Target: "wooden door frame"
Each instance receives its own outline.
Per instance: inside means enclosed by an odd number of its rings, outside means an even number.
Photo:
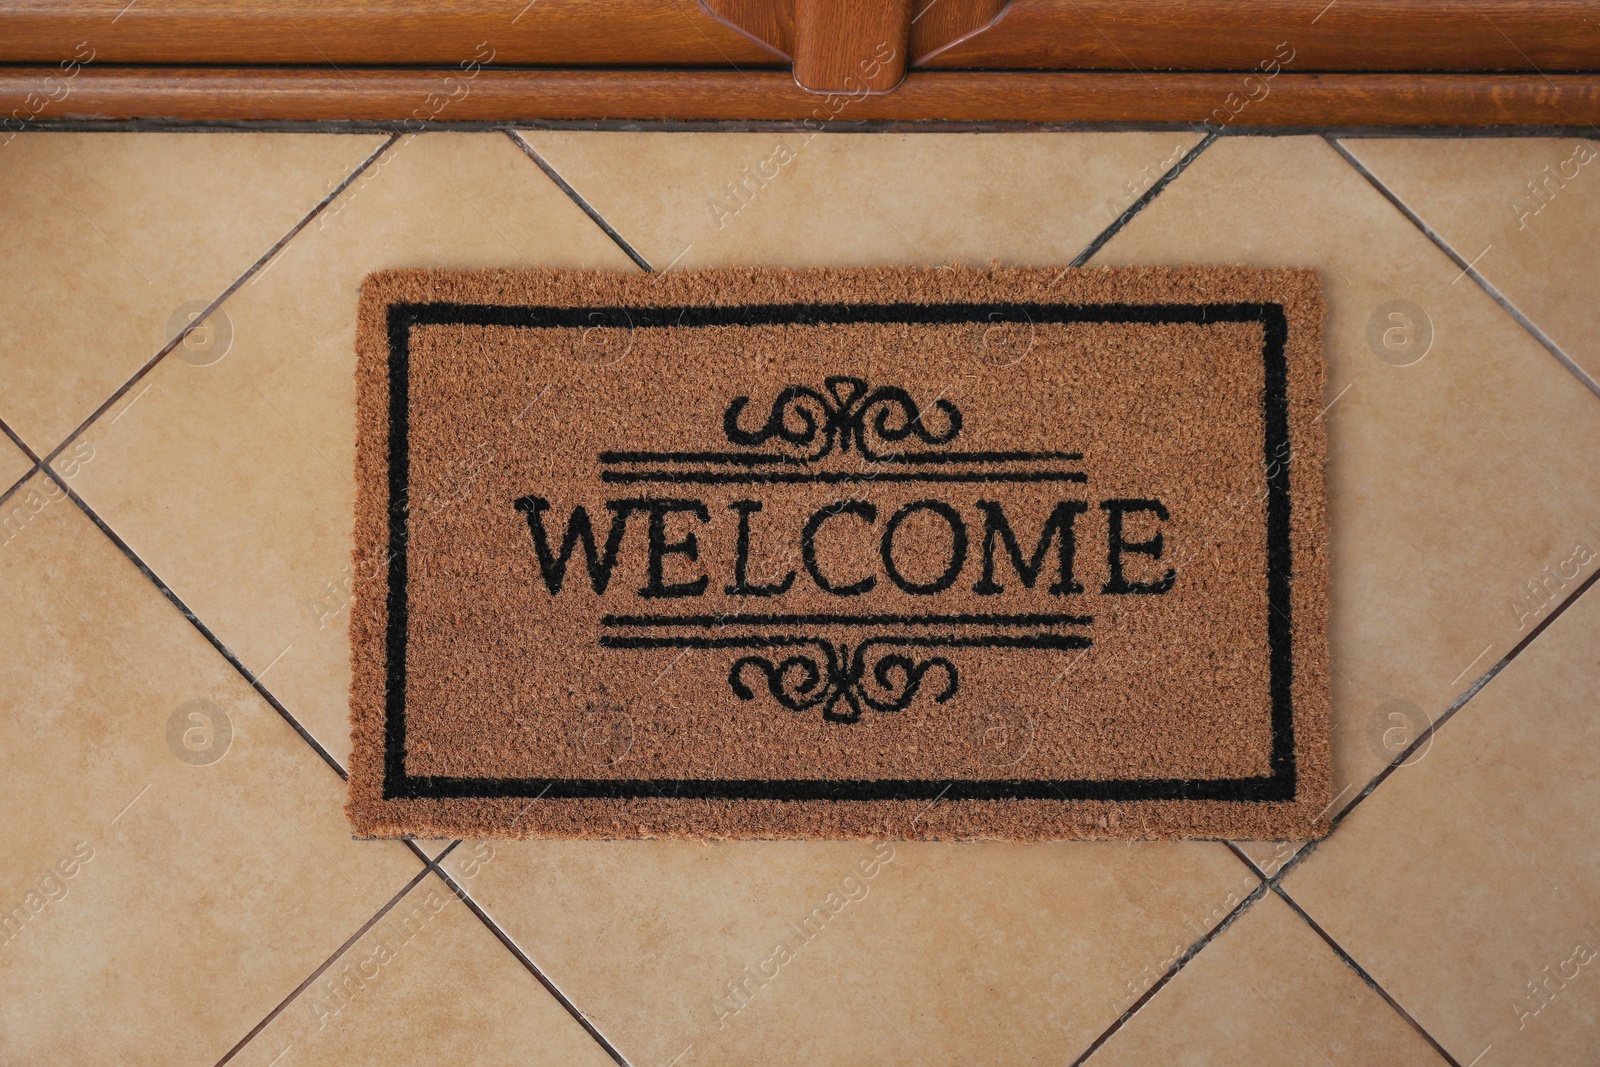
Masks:
[[[1007,123],[1179,125],[1223,128],[1539,126],[1591,130],[1600,122],[1600,3],[1583,0],[1046,0],[467,0],[369,0],[332,7],[309,0],[21,0],[0,9],[0,134],[42,123],[360,122],[407,129],[454,123],[584,122]]]

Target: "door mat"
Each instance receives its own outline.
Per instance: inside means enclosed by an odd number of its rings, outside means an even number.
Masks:
[[[367,278],[360,302],[350,817],[358,835],[585,837],[1306,838],[1325,832],[1329,787],[1320,293],[1312,271],[1192,268],[1177,270],[735,270],[637,275],[564,271],[384,272]]]

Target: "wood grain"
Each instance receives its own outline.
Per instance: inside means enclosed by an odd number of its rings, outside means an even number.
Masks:
[[[798,85],[813,92],[885,92],[899,84],[906,70],[911,21],[911,0],[795,0],[793,74]]]
[[[1600,14],[1591,0],[1333,0],[1169,0],[1133,4],[1122,0],[1014,0],[991,28],[933,55],[914,53],[914,65],[942,69],[1251,70],[1285,44],[1295,53],[1293,69],[1304,71],[1593,71],[1600,68]]]
[[[796,0],[705,0],[733,24],[729,26],[695,0],[437,0],[426,4],[359,0],[330,4],[309,0],[137,0],[15,0],[0,6],[0,62],[54,64],[86,46],[101,64],[404,66],[456,66],[489,48],[502,66],[772,68],[793,53],[789,21]],[[1014,0],[1002,10],[1003,0],[913,0],[912,64],[935,68],[1102,70],[1251,70],[1285,43],[1295,51],[1295,71],[1600,71],[1600,16],[1591,0],[1276,0]]]
[[[69,79],[56,68],[0,68],[0,129],[14,132],[42,119],[123,120],[154,118],[194,121],[382,121],[404,131],[429,122],[514,122],[540,120],[784,120],[816,123],[882,121],[1171,123],[1208,124],[1213,128],[1421,125],[1472,126],[1513,125],[1585,126],[1600,122],[1600,75],[1281,74],[1256,86],[1265,94],[1252,97],[1247,78],[1239,74],[1019,73],[911,73],[892,94],[808,94],[784,71],[482,71],[470,78],[457,71],[368,70],[364,71],[115,68],[88,66]]]
[[[909,53],[914,66],[931,61],[944,51],[954,47],[974,35],[985,32],[1000,18],[1011,0],[914,0]]]
[[[1001,14],[1010,0],[911,0],[907,3],[896,3],[879,12],[856,5],[856,14],[870,27],[883,23],[885,14],[892,14],[895,25],[891,34],[882,28],[868,28],[867,35],[887,42],[902,36],[897,22],[909,14],[909,43],[899,51],[913,63],[933,56],[987,29]],[[717,20],[754,39],[788,62],[796,52],[796,6],[806,5],[806,17],[814,27],[821,6],[814,0],[699,0],[703,7]],[[871,88],[883,90],[898,82],[907,63],[902,58],[893,77],[878,76]],[[873,40],[865,51],[866,63],[873,66],[877,40]],[[851,83],[840,81],[835,88],[851,88]],[[829,45],[825,24],[823,46]],[[845,68],[843,76],[850,77],[853,72]],[[841,33],[837,39],[842,43],[847,35]],[[803,86],[806,80],[797,76]]]
[[[739,33],[756,41],[787,62],[791,60],[794,50],[794,16],[795,0],[699,0],[701,7],[713,18]]]
[[[371,0],[272,0],[266,3],[213,0],[22,0],[0,6],[0,63],[57,63],[87,45],[98,63],[202,65],[457,66],[489,51],[495,64],[514,66],[779,66],[783,58],[717,20],[694,0],[431,0],[426,4]]]

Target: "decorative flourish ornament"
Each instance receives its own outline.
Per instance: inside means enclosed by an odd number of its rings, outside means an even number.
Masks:
[[[893,458],[897,452],[891,447],[913,438],[930,447],[948,444],[960,434],[962,423],[960,411],[952,402],[940,398],[933,406],[940,413],[943,429],[926,426],[923,412],[909,392],[897,386],[870,387],[867,381],[850,376],[830,376],[824,380],[825,392],[803,385],[788,385],[774,399],[764,425],[752,431],[739,426],[740,417],[750,403],[750,397],[736,396],[724,412],[723,427],[728,440],[737,445],[754,448],[775,440],[790,448],[795,459],[811,463],[835,451],[848,453],[857,448],[867,460],[881,461]]]
[[[915,638],[874,637],[853,646],[836,644],[820,637],[767,637],[759,640],[771,647],[795,650],[779,661],[762,654],[744,655],[733,662],[729,674],[729,686],[741,700],[754,700],[756,693],[743,678],[749,668],[762,674],[769,694],[784,708],[798,713],[820,707],[824,720],[853,724],[860,719],[864,707],[881,712],[901,711],[913,703],[929,671],[942,672],[944,686],[933,698],[936,703],[945,703],[958,693],[959,679],[955,666],[941,655],[919,660],[898,652],[886,651],[881,646],[900,647],[918,644]]]

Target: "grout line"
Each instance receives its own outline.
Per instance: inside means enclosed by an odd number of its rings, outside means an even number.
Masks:
[[[628,1062],[614,1046],[541,970],[515,942],[483,909],[435,860],[427,865],[519,961],[620,1067],[629,1067]]]
[[[29,468],[16,482],[3,492],[0,492],[0,506],[4,505],[15,493],[41,469],[39,464],[35,462]]]
[[[53,460],[153,370],[169,354],[187,339],[190,333],[199,328],[220,305],[272,261],[284,247],[395,143],[399,135],[392,135],[383,143],[253,263],[182,330],[171,339],[98,407],[74,430],[42,459],[46,464]]]
[[[1114,237],[1142,210],[1174,180],[1208,147],[1215,141],[1218,135],[1215,131],[1209,132],[1172,167],[1154,182],[1115,220],[1102,232],[1076,257],[1069,264],[1069,268],[1082,267]]]
[[[97,513],[47,464],[40,469],[61,488],[85,516],[93,522],[133,564],[222,656],[262,699],[266,701],[295,732],[301,736],[342,779],[348,779],[347,772],[319,741],[312,735],[217,636]]]
[[[1225,840],[1224,843],[1233,854],[1252,872],[1264,881],[1270,881],[1272,876],[1268,875],[1259,865],[1232,840]]]
[[[1360,979],[1431,1045],[1451,1067],[1461,1067],[1460,1063],[1397,1001],[1313,918],[1277,884],[1273,884],[1272,889],[1330,948],[1343,963],[1355,972]]]
[[[1419,749],[1430,743],[1431,739],[1461,708],[1490,682],[1592,586],[1600,579],[1600,570],[1597,570],[1575,589],[1568,598],[1550,612],[1520,641],[1484,674],[1404,750],[1400,753],[1340,812],[1331,819],[1330,834],[1369,795]],[[1289,862],[1297,862],[1297,856]]]
[[[1127,1009],[1068,1066],[1080,1067],[1139,1011],[1201,951],[1234,922],[1251,906],[1263,897],[1269,890],[1270,882],[1263,881],[1209,932],[1194,943]]]
[[[1451,1067],[1462,1067],[1441,1044],[1402,1006],[1318,923],[1281,887],[1280,880],[1290,866],[1286,864],[1274,875],[1269,877],[1235,842],[1227,841],[1228,848],[1252,871],[1262,877],[1267,885],[1319,935],[1339,958],[1437,1051]]]
[[[2,505],[41,469],[41,461],[38,455],[4,420],[0,418],[0,433],[11,440],[15,445],[31,462],[31,466],[11,486],[0,493],[0,505]]]
[[[1309,857],[1323,841],[1327,840],[1356,807],[1438,733],[1451,718],[1504,669],[1592,586],[1600,579],[1600,570],[1596,570],[1465,692],[1408,746],[1377,774],[1347,806],[1331,818],[1328,834],[1321,839],[1309,842],[1283,864],[1270,880],[1276,885],[1292,869]]]
[[[124,417],[136,402],[152,388],[154,383],[146,384],[144,389],[125,405],[111,420],[112,424]],[[210,309],[206,309],[208,316]]]
[[[1324,838],[1306,843],[1302,848],[1287,860],[1269,880],[1275,884],[1280,883],[1285,876],[1313,853],[1323,840],[1326,840],[1326,835]],[[1329,828],[1329,837],[1333,831],[1333,827]],[[1337,816],[1334,824],[1336,828],[1337,822]]]
[[[618,247],[644,271],[652,272],[653,268],[600,214],[595,208],[591,205],[527,142],[514,130],[507,129],[506,134],[585,214],[609,236]]]
[[[1450,685],[1454,686],[1477,664],[1480,659],[1492,649],[1492,644],[1487,644],[1485,648],[1478,653],[1470,663],[1451,680]]]
[[[1473,262],[1469,262],[1458,253],[1415,212],[1387,187],[1332,135],[1323,135],[1328,144],[1448,257],[1529,334],[1590,390],[1600,396],[1600,384],[1566,354],[1555,341],[1536,325],[1478,271]]]
[[[417,842],[417,839],[410,837],[400,838],[400,843],[409,849],[427,866],[435,866],[459,846],[463,843],[463,839],[455,839],[435,858],[430,858]]]
[[[4,420],[0,418],[0,431],[8,438],[37,466],[41,461],[39,456]]]
[[[276,1018],[319,977],[336,962],[401,900],[427,876],[429,870],[426,866],[414,876],[386,903],[380,908],[321,964],[275,1007],[217,1062],[216,1067],[224,1067],[252,1040]]]

